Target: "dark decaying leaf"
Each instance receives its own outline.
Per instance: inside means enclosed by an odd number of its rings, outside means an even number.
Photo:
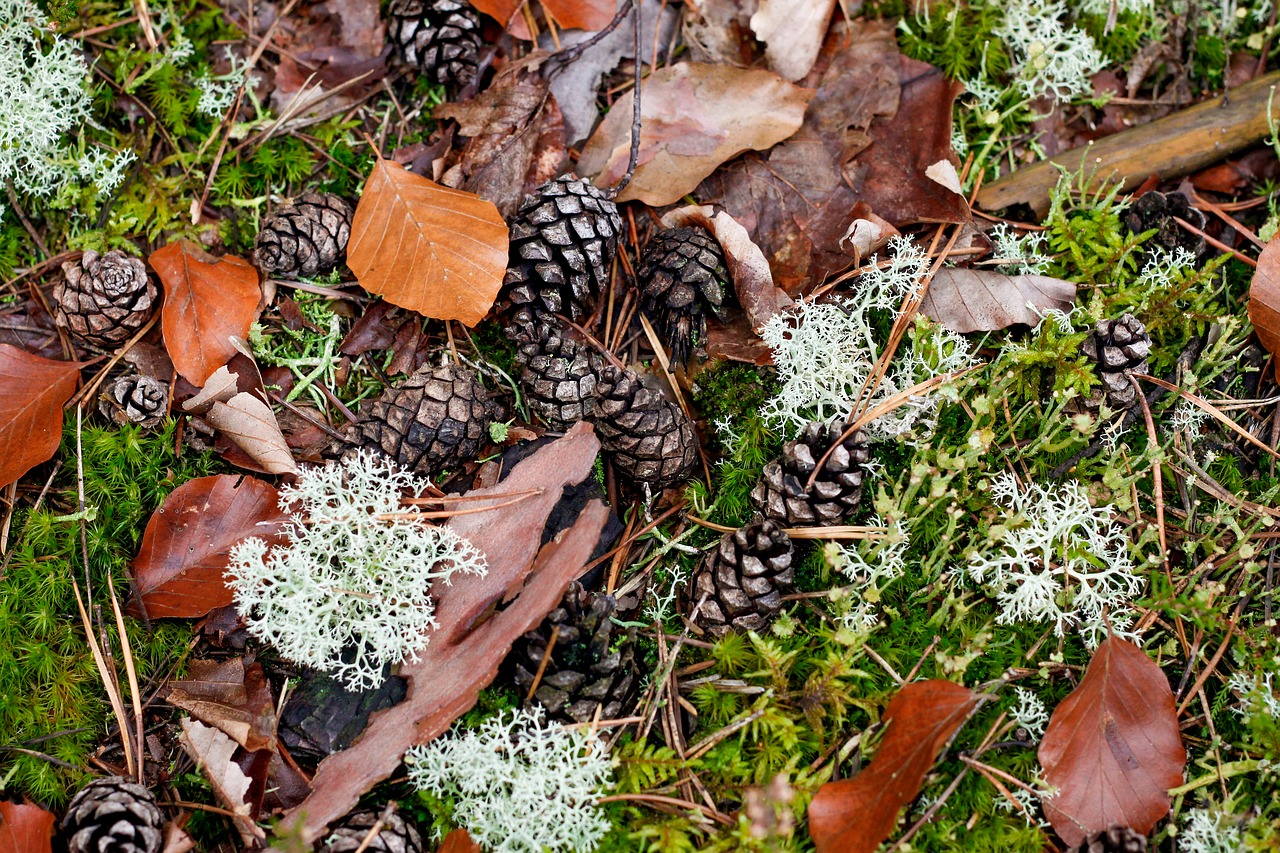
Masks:
[[[276,732],[275,702],[261,664],[255,662],[246,666],[243,658],[234,658],[223,661],[195,660],[190,663],[186,678],[171,683],[165,688],[164,697],[169,703],[187,711],[195,718],[222,731],[242,747],[251,751],[275,748]]]
[[[406,697],[406,683],[404,679],[390,674],[388,665],[388,676],[376,689],[352,691],[340,680],[326,673],[310,671],[305,673],[291,692],[280,719],[279,738],[293,755],[318,758],[348,748],[365,728],[372,713],[396,705]]]
[[[0,799],[0,851],[16,853],[49,853],[52,849],[52,839],[55,823],[55,815],[33,804],[12,802],[6,799]]]
[[[1280,235],[1271,239],[1260,254],[1250,287],[1248,307],[1249,318],[1262,344],[1275,358],[1280,351]]]
[[[1059,792],[1043,801],[1045,816],[1068,847],[1080,844],[1087,836],[1119,824],[1148,836],[1157,822],[1167,814],[1172,804],[1168,791],[1182,784],[1186,753],[1181,740],[1174,697],[1164,672],[1138,647],[1124,638],[1110,637],[1099,645],[1078,687],[1054,710],[1038,752],[1046,783]]]
[[[131,567],[135,588],[150,618],[196,618],[232,602],[232,594],[222,578],[232,546],[246,537],[257,536],[274,545],[285,541],[280,527],[288,518],[278,505],[279,495],[274,486],[252,477],[220,475],[191,480],[174,490],[148,522],[140,550]]]
[[[930,284],[920,309],[923,313],[958,333],[1001,330],[1016,324],[1036,326],[1047,309],[1068,310],[1076,299],[1076,284],[1049,276],[1029,275],[1010,276],[995,271],[960,268],[942,268],[937,271]]]
[[[63,406],[75,392],[79,376],[80,364],[73,362],[56,361],[32,354],[7,344],[0,344],[0,487],[15,482],[33,467],[51,458],[59,446],[62,434]]]
[[[928,680],[903,686],[885,709],[886,734],[869,767],[852,778],[823,784],[809,806],[810,831],[817,853],[871,853],[896,829],[900,810],[917,796],[925,776],[945,745],[976,708],[980,697],[961,685],[942,680]]]

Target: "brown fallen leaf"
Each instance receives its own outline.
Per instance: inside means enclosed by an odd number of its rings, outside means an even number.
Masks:
[[[561,29],[600,30],[610,23],[615,13],[614,0],[541,0],[540,5]],[[472,6],[481,12],[495,19],[505,27],[510,27],[510,32],[518,38],[530,39],[528,28],[515,15],[524,4],[523,0],[470,0]],[[513,25],[518,19],[523,25],[517,28]]]
[[[11,851],[11,853],[49,853],[52,849],[52,839],[55,823],[55,815],[33,804],[12,802],[6,799],[0,799],[0,851]],[[458,848],[460,853],[467,848]]]
[[[233,658],[225,661],[192,660],[186,678],[172,682],[163,689],[162,697],[171,704],[184,710],[203,723],[214,726],[247,750],[274,750],[276,746],[276,726],[275,701],[261,664],[255,662],[247,666],[243,658]]]
[[[75,392],[79,377],[80,364],[43,358],[7,344],[0,344],[0,484],[5,486],[16,481],[33,467],[51,458],[57,450],[62,437],[63,407]]]
[[[234,256],[215,258],[190,241],[180,240],[154,251],[148,260],[164,285],[162,316],[163,338],[175,369],[186,380],[199,388],[220,367],[228,363],[238,351],[232,338],[245,339],[256,315],[261,294],[257,271],[246,261]]]
[[[265,833],[251,818],[252,808],[249,802],[249,794],[252,781],[233,759],[237,746],[236,742],[218,729],[184,717],[181,721],[182,731],[179,736],[180,743],[191,758],[199,765],[221,803],[232,813],[233,822],[245,843],[252,849],[265,839]]]
[[[1046,783],[1059,792],[1043,800],[1044,813],[1058,835],[1069,846],[1077,846],[1089,835],[1121,824],[1147,836],[1172,805],[1168,790],[1181,785],[1186,757],[1173,695],[1164,672],[1135,644],[1113,636],[1100,643],[1078,687],[1055,708],[1038,751]]]
[[[472,327],[487,314],[501,285],[508,259],[508,229],[494,205],[472,194],[441,186],[388,160],[378,158],[354,214],[347,261],[362,287],[394,304],[435,319],[458,320]]]
[[[561,600],[570,580],[579,575],[597,542],[609,512],[599,501],[590,502],[573,525],[539,551],[542,530],[565,485],[577,483],[589,475],[600,445],[588,424],[578,423],[565,434],[517,464],[500,484],[468,493],[472,496],[490,496],[500,504],[504,495],[536,488],[539,493],[514,508],[500,508],[452,518],[448,524],[483,552],[489,563],[488,575],[457,578],[439,593],[436,614],[438,626],[416,663],[404,664],[399,674],[409,681],[405,701],[374,714],[367,729],[351,748],[322,760],[312,781],[314,794],[284,817],[282,833],[299,830],[308,844],[321,836],[326,826],[349,811],[364,792],[396,770],[407,747],[437,737],[477,701],[480,689],[491,681],[513,641],[540,621]],[[493,612],[500,602],[508,602],[501,611]],[[482,509],[485,502],[468,506]]]
[[[1261,342],[1274,359],[1280,351],[1280,237],[1273,237],[1263,249],[1258,258],[1258,265],[1253,275],[1249,293],[1248,310],[1249,318]]]
[[[1067,310],[1075,303],[1077,287],[1074,283],[1042,275],[1007,275],[991,270],[960,268],[942,268],[934,275],[920,308],[923,313],[958,333],[1001,330],[1016,324],[1034,326],[1039,323],[1046,309]]]
[[[900,810],[915,798],[938,753],[978,706],[979,696],[961,685],[942,680],[930,680],[904,685],[885,709],[886,734],[870,765],[853,778],[823,784],[809,806],[810,831],[817,853],[871,853],[895,830]]]
[[[273,412],[270,407],[255,395],[241,391],[225,402],[215,401],[205,415],[207,421],[247,454],[266,474],[298,474],[298,468]]]
[[[835,0],[808,0],[799,4],[793,0],[762,0],[750,20],[750,27],[760,41],[766,44],[765,56],[769,67],[787,81],[798,81],[808,74],[816,60],[835,6]]]
[[[248,476],[217,475],[188,481],[174,490],[149,519],[139,552],[131,567],[134,586],[149,618],[196,618],[231,603],[233,596],[223,579],[231,547],[248,536],[258,536],[271,545],[286,541],[281,529],[288,516],[279,508],[279,494],[271,484]]]
[[[639,200],[655,206],[673,203],[692,191],[720,165],[747,150],[765,150],[792,135],[800,126],[813,91],[796,86],[770,71],[685,62],[658,69],[642,82],[642,121],[638,163],[632,182],[618,195],[618,201]],[[627,169],[630,149],[633,92],[619,98],[583,150],[577,169],[581,174],[593,176],[600,187],[617,185]]]
[[[438,849],[435,853],[480,853],[481,849],[478,843],[472,840],[466,829],[455,829],[446,836]]]

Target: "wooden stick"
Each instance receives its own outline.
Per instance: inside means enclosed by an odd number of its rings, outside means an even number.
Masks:
[[[1210,99],[1156,121],[1105,138],[1017,170],[986,185],[977,195],[977,206],[993,211],[1019,203],[1029,204],[1041,217],[1049,206],[1049,193],[1060,176],[1059,165],[1070,171],[1084,166],[1087,172],[1097,169],[1092,181],[1118,180],[1129,190],[1154,174],[1166,179],[1189,174],[1235,153],[1269,136],[1268,106],[1280,79],[1279,70],[1232,89],[1228,94]],[[1280,115],[1280,102],[1271,107]]]

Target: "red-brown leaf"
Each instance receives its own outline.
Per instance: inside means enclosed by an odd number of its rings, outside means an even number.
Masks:
[[[233,338],[245,339],[256,314],[261,293],[256,270],[248,262],[233,256],[215,258],[192,242],[180,240],[155,251],[148,259],[165,287],[162,320],[163,338],[175,368],[181,376],[196,386],[203,386],[209,377],[237,353]]]
[[[615,0],[542,0],[540,5],[556,22],[559,27],[566,29],[600,30],[610,23],[615,13]],[[512,24],[515,13],[525,4],[520,0],[470,0],[472,6],[505,26]],[[520,38],[530,38],[527,27],[512,27],[512,34]]]
[[[347,261],[362,287],[389,302],[435,319],[454,319],[472,327],[487,314],[501,285],[508,258],[508,229],[494,205],[473,194],[444,187],[389,160],[379,159],[370,175],[354,215]]]
[[[232,594],[223,579],[230,549],[242,539],[255,535],[274,545],[284,540],[281,527],[287,516],[278,506],[278,492],[269,483],[250,477],[219,475],[192,480],[177,488],[149,520],[139,553],[132,565],[134,585],[150,618],[195,618],[232,602]]]
[[[25,803],[16,803],[0,798],[0,851],[16,853],[49,853],[52,848],[52,838],[55,822],[55,816],[33,804]]]
[[[853,778],[824,784],[809,806],[810,831],[817,853],[872,853],[896,828],[900,810],[917,796],[925,776],[940,751],[977,706],[978,697],[964,686],[943,680],[931,680],[904,685],[885,710],[887,733],[870,766]]]
[[[1250,289],[1248,307],[1249,318],[1263,346],[1275,357],[1280,353],[1280,235],[1271,239],[1260,254]]]
[[[201,660],[192,661],[186,678],[169,684],[163,697],[171,704],[188,711],[194,718],[219,729],[248,751],[275,749],[276,729],[275,703],[261,664],[254,662],[247,667],[243,658],[233,658],[225,661]]]
[[[1117,824],[1147,835],[1172,805],[1168,791],[1182,783],[1186,754],[1181,741],[1174,697],[1164,673],[1141,649],[1127,640],[1111,637],[1100,644],[1079,686],[1054,710],[1038,753],[1046,782],[1059,792],[1043,801],[1045,814],[1059,836],[1070,846],[1078,845],[1086,836]]]
[[[478,843],[472,840],[466,829],[457,829],[450,832],[445,838],[436,853],[480,853],[481,849]]]
[[[17,480],[33,467],[52,457],[60,444],[63,419],[63,406],[76,390],[80,365],[74,362],[55,361],[34,355],[7,344],[0,344],[0,486],[9,484]]]

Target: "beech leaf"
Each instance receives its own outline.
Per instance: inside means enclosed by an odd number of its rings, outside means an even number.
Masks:
[[[49,853],[52,849],[52,837],[55,825],[55,815],[30,803],[17,803],[4,799],[0,799],[0,851],[13,851],[13,853]],[[466,847],[458,847],[459,852],[466,851]]]
[[[1111,636],[1099,645],[1080,683],[1054,710],[1038,752],[1046,783],[1059,793],[1042,801],[1046,817],[1067,846],[1077,846],[1088,836],[1116,825],[1127,826],[1147,836],[1172,805],[1168,790],[1182,784],[1186,753],[1181,740],[1174,697],[1164,672],[1138,647],[1127,640]]]
[[[472,327],[487,314],[500,288],[508,260],[508,230],[494,205],[471,193],[448,188],[408,171],[393,161],[378,158],[354,214],[347,261],[362,287],[393,304],[435,319],[458,320]]]
[[[540,5],[547,14],[552,17],[560,28],[567,29],[600,30],[611,22],[615,13],[615,0],[541,0]],[[495,19],[505,27],[510,26],[513,35],[526,39],[530,37],[527,27],[523,25],[523,19],[513,17],[524,4],[521,0],[470,0],[471,5],[477,10]],[[511,26],[517,22],[521,23],[519,27]]]
[[[1077,288],[1074,283],[1042,275],[1024,275],[1010,276],[995,271],[960,268],[943,268],[938,270],[930,284],[921,306],[921,312],[958,333],[1001,330],[1015,324],[1034,326],[1039,323],[1046,309],[1068,310],[1075,301]]]
[[[466,829],[456,829],[447,834],[436,853],[480,853],[481,847],[470,836]]]
[[[762,0],[750,20],[750,27],[760,41],[766,44],[765,57],[770,69],[778,73],[783,79],[795,82],[806,76],[815,63],[835,5],[835,0],[808,0],[798,3],[793,0]]]
[[[939,752],[977,707],[978,696],[961,685],[937,679],[908,684],[900,689],[885,710],[886,734],[870,765],[852,778],[823,784],[809,806],[810,831],[817,853],[872,853],[896,828],[900,810],[916,797]]]
[[[79,376],[80,364],[43,358],[7,344],[0,344],[0,485],[6,486],[16,481],[32,468],[54,456],[61,441],[64,405],[75,392]]]
[[[252,781],[233,759],[237,746],[236,742],[218,729],[189,718],[182,718],[181,723],[180,743],[188,754],[201,768],[218,798],[233,814],[233,822],[248,846],[256,846],[252,841],[264,839],[266,834],[251,820],[252,808],[248,799]]]
[[[274,474],[297,474],[298,470],[272,409],[255,395],[241,391],[225,402],[214,401],[205,416],[206,420],[246,453],[264,472]]]
[[[1260,341],[1274,359],[1280,352],[1280,235],[1270,240],[1259,255],[1258,264],[1253,276],[1249,293],[1248,314]]]
[[[180,240],[154,251],[148,260],[164,285],[162,328],[165,345],[177,373],[198,388],[220,367],[228,363],[238,350],[232,339],[245,339],[256,314],[261,294],[257,271],[247,262],[235,256],[214,257],[190,241]]]
[[[639,200],[655,206],[673,203],[692,191],[721,164],[747,150],[765,150],[792,135],[800,127],[813,90],[801,88],[768,71],[689,62],[659,68],[643,81],[641,136],[638,163],[632,182],[618,195],[618,201]],[[617,100],[583,150],[578,167],[580,174],[595,176],[598,186],[617,185],[626,171],[630,152],[633,93],[629,92]]]
[[[173,491],[148,522],[138,554],[131,567],[135,588],[150,618],[196,618],[232,603],[233,596],[223,579],[231,547],[248,536],[259,536],[272,545],[285,541],[281,529],[288,516],[279,508],[279,494],[273,485],[249,476],[216,475],[188,481]]]
[[[190,663],[187,678],[169,683],[163,697],[171,704],[187,711],[195,718],[222,731],[247,751],[275,750],[276,740],[275,703],[262,666],[256,662],[246,666],[243,658],[233,658],[225,661],[195,660]]]

